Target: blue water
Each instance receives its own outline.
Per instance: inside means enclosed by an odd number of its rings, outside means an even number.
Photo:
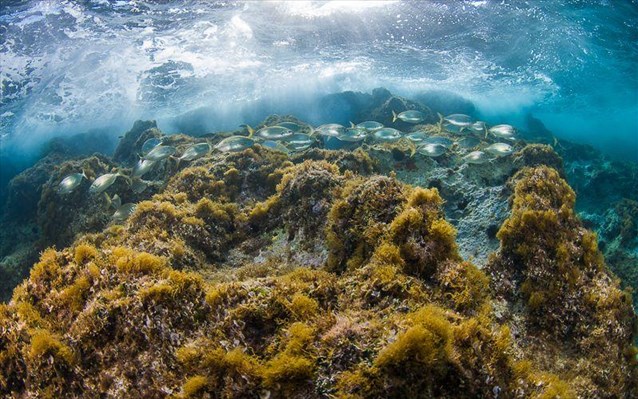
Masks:
[[[115,139],[137,119],[157,119],[164,132],[234,129],[239,123],[257,121],[272,112],[291,113],[314,123],[327,122],[318,99],[327,94],[347,90],[368,92],[379,85],[410,98],[432,90],[444,90],[472,103],[475,115],[493,123],[510,123],[521,127],[530,113],[560,138],[589,143],[618,159],[638,159],[638,2],[634,0],[606,1],[396,1],[263,2],[199,1],[2,1],[0,8],[0,151],[4,156],[26,157],[50,138],[96,129],[107,132]],[[337,108],[333,119],[344,117]]]

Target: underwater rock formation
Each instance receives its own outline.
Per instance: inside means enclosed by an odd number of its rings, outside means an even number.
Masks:
[[[544,165],[548,166],[556,170],[564,179],[565,175],[562,158],[557,154],[551,146],[540,144],[528,144],[519,151],[514,154],[514,163],[518,168],[539,166]]]
[[[638,264],[638,242],[634,228],[624,228],[635,224],[636,216],[635,207],[631,205],[638,200],[638,167],[637,163],[611,161],[590,146],[561,141],[556,150],[563,159],[567,178],[577,195],[576,209],[586,226],[597,233],[600,245],[610,269],[620,277],[624,285],[634,288],[634,303],[638,298]]]
[[[586,397],[629,397],[636,394],[636,348],[632,346],[634,319],[630,296],[622,291],[602,260],[593,234],[582,228],[573,211],[574,194],[556,171],[546,166],[524,169],[513,178],[514,193],[511,214],[499,231],[500,249],[489,263],[488,275],[460,257],[454,227],[445,218],[443,198],[449,187],[423,188],[405,184],[397,176],[373,174],[385,161],[375,164],[364,150],[345,156],[343,152],[312,150],[312,159],[303,159],[258,146],[236,153],[214,154],[182,167],[167,165],[166,186],[140,203],[126,222],[77,237],[70,247],[45,250],[26,281],[14,290],[12,301],[0,308],[0,394],[11,397],[189,397],[354,398],[427,397],[456,398],[493,397],[565,398]],[[500,180],[506,181],[515,169],[502,165]],[[484,172],[461,172],[457,175],[481,179]]]
[[[444,115],[448,115],[458,113],[470,115],[474,115],[477,111],[475,105],[469,100],[455,93],[444,90],[429,90],[424,92],[416,94],[413,98],[418,102],[424,104],[428,104],[429,107]]]
[[[39,251],[47,246],[41,244],[41,233],[37,221],[37,207],[42,195],[42,187],[50,178],[60,163],[67,159],[69,155],[62,146],[55,146],[41,159],[33,166],[16,175],[10,180],[7,192],[7,198],[0,217],[0,267],[0,300],[8,300],[14,287],[27,276],[31,267],[39,255]]]
[[[161,132],[157,129],[157,125],[155,121],[147,121],[137,120],[131,129],[123,135],[112,157],[115,162],[122,163],[130,167],[137,162],[139,153],[141,153],[141,148],[144,142],[151,138],[158,138],[162,136]]]
[[[501,242],[501,249],[491,260],[487,269],[496,295],[508,301],[505,319],[530,336],[526,350],[530,352],[541,351],[549,355],[547,361],[551,361],[551,354],[559,358],[574,350],[587,355],[589,361],[562,359],[560,367],[578,375],[573,384],[594,397],[623,397],[636,390],[636,348],[631,345],[637,324],[629,290],[620,291],[618,279],[606,269],[602,253],[598,249],[595,234],[583,228],[574,211],[575,193],[554,169],[543,166],[520,171],[513,179],[515,187],[511,214],[497,234]]]
[[[387,126],[393,126],[398,129],[412,128],[414,126],[400,120],[393,122],[392,110],[398,113],[408,110],[417,110],[422,112],[425,116],[424,124],[438,122],[438,117],[430,108],[418,102],[402,97],[394,95],[385,88],[375,88],[371,94],[349,91],[328,95],[322,98],[319,103],[324,120],[331,120],[348,126],[350,121],[359,121],[372,120],[377,121]]]
[[[11,302],[0,307],[0,397],[153,397],[388,398],[392,397],[493,398],[629,398],[637,395],[636,318],[630,293],[608,269],[608,265],[630,286],[638,285],[635,168],[614,164],[586,148],[561,141],[553,146],[515,141],[512,155],[476,165],[461,161],[474,147],[460,145],[459,133],[437,126],[433,110],[379,88],[371,94],[349,92],[326,100],[326,112],[349,103],[357,121],[376,119],[390,125],[393,111],[417,109],[427,115],[426,125],[391,124],[411,131],[421,129],[453,143],[438,158],[421,155],[407,139],[389,143],[349,143],[349,151],[332,151],[329,138],[313,136],[311,147],[302,152],[278,151],[259,144],[237,152],[213,151],[189,162],[172,156],[157,162],[141,179],[118,179],[106,192],[137,207],[125,220],[115,220],[106,195],[90,196],[86,179],[69,194],[60,194],[57,187],[65,176],[83,171],[91,179],[108,172],[131,175],[147,138],[159,138],[179,155],[196,142],[214,145],[230,135],[249,135],[249,128],[194,137],[181,134],[164,135],[153,121],[138,121],[122,138],[113,158],[96,154],[83,158],[48,158],[20,175],[11,186],[9,210],[24,207],[9,241],[0,241],[0,284],[6,294],[31,270],[29,278],[14,290]],[[313,128],[292,116],[272,115],[254,129],[289,121],[308,134]],[[483,146],[499,140],[476,136]],[[613,196],[599,189],[619,185]],[[25,200],[18,200],[22,187],[28,190]]]

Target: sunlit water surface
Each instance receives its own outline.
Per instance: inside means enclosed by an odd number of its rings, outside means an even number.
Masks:
[[[493,1],[366,1],[293,2],[137,1],[3,1],[0,7],[0,120],[2,152],[26,154],[51,137],[98,129],[109,130],[115,139],[137,119],[157,119],[163,131],[201,132],[236,128],[239,123],[258,121],[271,112],[291,113],[314,123],[327,122],[317,108],[317,99],[326,94],[346,90],[367,91],[380,86],[409,97],[430,90],[448,90],[475,103],[477,115],[493,123],[519,124],[530,111],[559,137],[593,144],[615,157],[638,159],[638,1]]]

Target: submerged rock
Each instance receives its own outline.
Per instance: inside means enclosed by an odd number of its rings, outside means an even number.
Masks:
[[[622,397],[636,393],[636,349],[632,345],[636,324],[636,316],[633,309],[630,291],[620,291],[618,280],[607,270],[602,254],[598,249],[595,234],[583,228],[574,212],[575,193],[554,169],[543,166],[522,170],[513,177],[514,192],[512,214],[501,227],[497,235],[501,243],[500,251],[490,261],[487,269],[496,294],[510,300],[503,319],[528,332],[530,338],[522,343],[528,353],[545,353],[547,347],[553,347],[546,354],[550,362],[568,362],[562,366],[579,376],[578,386],[591,397]],[[587,359],[569,360],[561,357],[573,350],[586,354]]]
[[[587,230],[574,211],[575,193],[562,178],[583,174],[575,180],[578,190],[594,190],[589,176],[600,186],[619,183],[626,199],[598,195],[610,204],[604,215],[592,211],[584,221],[600,232],[602,250],[609,261],[624,268],[623,277],[635,282],[635,259],[630,251],[636,246],[636,209],[629,172],[601,160],[588,170],[582,157],[562,159],[551,146],[515,142],[513,155],[470,166],[461,160],[470,150],[454,143],[459,138],[437,125],[411,126],[409,131],[450,141],[445,155],[433,159],[418,153],[409,138],[382,145],[366,141],[353,150],[333,151],[319,138],[305,151],[286,153],[259,144],[233,152],[213,152],[187,162],[176,159],[203,139],[212,147],[229,136],[247,136],[249,128],[195,138],[179,134],[164,137],[152,122],[138,122],[122,140],[116,161],[99,155],[57,163],[54,168],[27,171],[28,182],[44,173],[30,218],[34,230],[25,222],[15,236],[40,240],[0,245],[13,253],[0,259],[0,274],[7,290],[17,282],[12,271],[33,263],[40,249],[54,245],[42,253],[27,279],[14,290],[11,302],[0,307],[0,396],[137,397],[421,397],[464,398],[487,397],[630,397],[637,395],[635,316],[628,291],[620,291],[618,280],[608,270],[593,233]],[[175,156],[159,161],[140,179],[119,179],[106,191],[127,207],[113,220],[114,208],[101,196],[91,199],[87,190],[94,177],[119,170],[130,177],[144,141],[161,136],[163,145],[175,147]],[[364,121],[405,109],[429,110],[378,88],[371,94],[352,93],[332,100],[349,100]],[[292,116],[273,116],[254,128],[284,124],[307,134],[313,128]],[[61,178],[84,169],[88,178],[68,195],[56,192]],[[481,147],[496,141],[480,138]]]
[[[502,397],[627,397],[636,393],[636,373],[632,326],[635,320],[630,297],[619,289],[604,264],[591,233],[581,227],[573,212],[574,194],[554,170],[544,166],[520,171],[514,178],[512,214],[497,233],[501,246],[485,273],[460,257],[454,227],[446,220],[440,190],[409,186],[393,176],[374,175],[369,155],[318,150],[308,152],[317,160],[292,159],[284,153],[257,146],[243,151],[203,158],[176,173],[158,194],[138,204],[130,218],[92,234],[80,235],[70,247],[45,250],[28,279],[15,290],[10,304],[0,305],[1,395],[36,396],[44,392],[54,396],[157,397],[249,397],[257,392],[269,397],[416,397],[423,394],[447,398]],[[440,185],[443,198],[452,187]]]
[[[154,120],[148,121],[137,120],[134,124],[130,131],[124,134],[119,143],[113,155],[113,160],[116,162],[123,163],[127,166],[132,166],[137,162],[142,151],[142,146],[148,139],[161,137],[161,133],[157,128],[157,124]]]

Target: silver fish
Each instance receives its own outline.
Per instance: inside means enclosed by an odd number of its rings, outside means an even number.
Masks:
[[[379,129],[384,127],[384,125],[378,122],[374,121],[366,121],[355,125],[354,127],[366,129],[366,130],[371,131]]]
[[[117,222],[121,222],[125,220],[134,212],[136,208],[136,204],[132,203],[127,203],[118,207],[114,214],[112,215],[112,219]]]
[[[285,142],[294,145],[310,145],[314,143],[315,141],[310,135],[302,133],[297,133],[287,138],[286,138]]]
[[[281,122],[276,125],[282,127],[283,127],[293,132],[294,133],[299,132],[302,128],[302,126],[294,122]]]
[[[486,131],[486,123],[482,121],[478,121],[469,126],[469,128],[470,130],[476,133],[482,134],[483,133]]]
[[[396,122],[397,118],[405,122],[410,123],[416,124],[421,122],[425,120],[425,116],[422,112],[415,110],[407,110],[397,114],[392,110],[393,118],[392,122]]]
[[[80,185],[82,181],[86,176],[84,172],[78,173],[71,174],[67,176],[59,183],[57,193],[63,195],[68,194],[72,192]]]
[[[259,144],[270,149],[282,152],[287,154],[288,152],[289,154],[289,149],[279,142],[271,140],[266,140]]]
[[[513,153],[513,149],[511,145],[504,143],[495,143],[485,148],[485,150],[484,151],[489,153],[497,157],[500,157],[509,155]]]
[[[464,159],[466,163],[473,164],[483,164],[489,161],[491,159],[490,158],[485,152],[481,151],[473,151],[462,158]]]
[[[463,114],[453,114],[447,116],[442,119],[446,122],[447,122],[452,125],[460,127],[468,127],[472,125],[472,120],[470,116]]]
[[[181,162],[183,160],[188,161],[192,161],[196,159],[200,158],[208,154],[211,150],[210,144],[206,143],[197,143],[186,149],[182,155],[178,158]]]
[[[110,203],[113,208],[118,209],[122,204],[121,198],[120,198],[118,194],[116,194],[110,199]]]
[[[491,127],[488,131],[489,133],[496,137],[512,140],[515,139],[516,132],[513,126],[505,124],[500,124],[502,125],[498,125]]]
[[[311,147],[311,145],[309,144],[290,144],[286,147],[288,148],[292,151],[294,152],[298,152],[303,151]]]
[[[259,130],[256,134],[264,139],[271,140],[280,140],[290,136],[293,134],[293,131],[287,128],[280,126],[273,126],[269,127],[265,127]]]
[[[131,190],[136,194],[143,193],[141,192],[145,191],[149,184],[147,181],[143,180],[140,178],[133,178],[132,181],[131,186]]]
[[[367,136],[367,130],[364,128],[360,128],[356,127],[354,128],[350,128],[346,129],[344,133],[336,137],[338,140],[346,142],[358,142],[364,140]]]
[[[242,151],[253,146],[255,143],[254,139],[244,136],[231,136],[222,140],[214,146],[215,148],[222,152],[235,152]]]
[[[319,135],[331,137],[336,137],[344,133],[346,128],[342,125],[338,124],[325,124],[316,128],[315,130]]]
[[[95,195],[102,193],[115,183],[117,177],[122,177],[130,181],[128,177],[118,172],[119,173],[110,173],[104,174],[95,179],[89,188],[89,193]]]
[[[143,156],[144,159],[154,161],[159,161],[168,158],[176,152],[176,148],[172,146],[159,145],[154,148],[148,153]]]
[[[480,141],[477,137],[468,136],[456,142],[460,146],[458,147],[464,148],[466,149],[476,147],[479,143],[480,145]]]
[[[377,130],[372,133],[372,135],[375,141],[384,142],[393,142],[399,140],[402,136],[402,132],[398,130],[393,128],[386,127]]]
[[[422,131],[415,131],[417,132],[413,132],[406,134],[406,138],[415,143],[421,143],[428,138],[428,134],[426,132]]]
[[[132,176],[135,177],[142,177],[142,176],[150,171],[156,163],[156,161],[154,161],[146,159],[140,159],[134,167]]]
[[[454,142],[450,139],[446,137],[440,136],[431,136],[422,141],[424,142],[422,143],[431,144],[439,144],[444,146],[448,148],[452,146]]]
[[[286,139],[286,144],[291,150],[296,151],[302,151],[307,149],[311,147],[315,143],[315,139],[308,135],[303,133],[296,133]]]
[[[417,152],[424,155],[431,157],[438,157],[442,155],[447,151],[447,147],[441,144],[429,143],[430,144],[425,144],[421,146],[417,147]]]
[[[143,155],[147,154],[148,153],[156,147],[161,144],[162,140],[158,138],[153,137],[146,140],[143,144],[141,148],[141,151]]]

